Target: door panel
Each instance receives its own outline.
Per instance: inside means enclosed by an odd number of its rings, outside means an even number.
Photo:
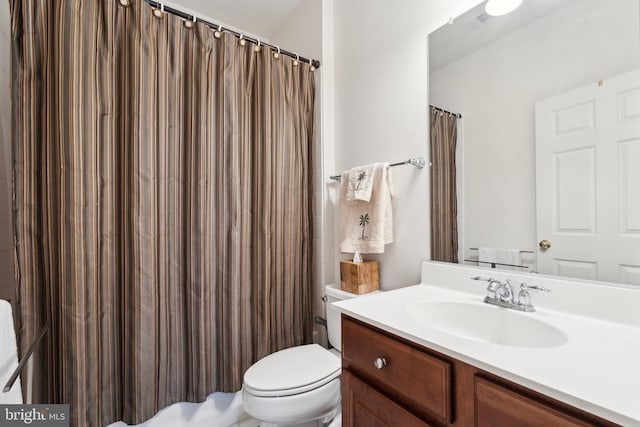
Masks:
[[[555,112],[555,122],[556,126],[555,137],[572,132],[583,131],[591,131],[594,129],[595,117],[595,101],[590,100],[581,104],[560,109]]]
[[[618,97],[619,101],[619,113],[619,121],[622,122],[629,120],[632,120],[640,118],[640,88],[634,88],[629,90],[621,92]]]
[[[597,280],[598,277],[597,272],[597,262],[591,262],[579,261],[556,259],[555,262],[555,269],[554,274],[559,276],[572,277],[590,280]]]
[[[640,286],[640,267],[634,266],[620,265],[620,275],[623,283],[631,284]]]
[[[537,233],[538,241],[551,240],[551,249],[538,249],[537,269],[541,273],[633,284],[639,284],[640,258],[640,69],[546,99],[535,104]]]
[[[640,233],[640,191],[638,191],[640,180],[640,141],[639,138],[634,140],[624,141],[620,142],[619,168],[621,191],[620,205],[621,219],[621,234],[636,234]]]
[[[592,146],[554,154],[555,160],[554,183],[555,181],[555,197],[556,203],[552,206],[556,232],[573,233],[595,233],[595,199],[596,195],[595,188],[595,151]]]

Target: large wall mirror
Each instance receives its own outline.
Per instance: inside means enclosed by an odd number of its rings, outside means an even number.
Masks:
[[[429,100],[431,107],[432,196],[432,254],[436,260],[593,280],[640,285],[640,0],[524,0],[519,8],[504,16],[488,16],[484,2],[429,35]]]

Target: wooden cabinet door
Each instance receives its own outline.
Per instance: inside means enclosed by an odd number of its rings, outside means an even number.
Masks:
[[[358,375],[368,383],[372,384],[385,394],[390,396],[423,417],[450,424],[453,417],[452,399],[453,379],[451,362],[441,359],[379,331],[343,316],[342,321],[342,349],[343,367]],[[379,358],[387,362],[382,369],[375,366],[374,361]]]
[[[406,427],[424,427],[429,425],[405,409],[355,377],[344,369],[341,377],[342,399],[342,427],[395,427],[399,426]]]
[[[560,410],[481,377],[475,376],[475,407],[476,427],[579,427],[599,425],[578,418],[570,414]]]

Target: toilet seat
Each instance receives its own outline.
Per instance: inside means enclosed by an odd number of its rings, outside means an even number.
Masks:
[[[296,395],[320,388],[340,376],[341,368],[341,361],[339,357],[316,344],[297,346],[276,352],[260,360],[248,369],[244,376],[244,391],[253,395],[261,397],[279,397]]]

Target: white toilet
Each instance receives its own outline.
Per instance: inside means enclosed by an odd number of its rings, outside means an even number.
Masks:
[[[330,303],[359,296],[339,289],[327,284],[325,288],[328,339],[334,349],[328,350],[316,344],[298,346],[279,351],[263,358],[251,366],[244,375],[243,394],[243,405],[246,412],[261,423],[261,426],[321,426],[330,423],[340,412],[341,335],[340,322],[340,314]],[[337,425],[341,425],[339,420],[335,420]]]

